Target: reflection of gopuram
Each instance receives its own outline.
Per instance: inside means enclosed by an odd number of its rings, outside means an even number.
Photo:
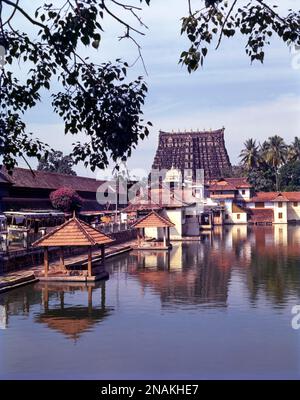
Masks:
[[[144,290],[148,287],[160,296],[163,307],[172,307],[172,305],[183,305],[213,303],[217,306],[226,307],[228,291],[228,286],[230,278],[230,268],[218,268],[217,253],[213,258],[207,257],[206,252],[201,252],[201,244],[197,243],[191,243],[187,245],[179,243],[174,246],[173,251],[169,254],[162,252],[138,252],[131,254],[129,262],[129,270],[130,274],[136,276]],[[194,251],[191,251],[191,247],[194,247]]]
[[[85,332],[89,331],[93,325],[98,323],[110,315],[113,310],[112,308],[107,308],[105,304],[105,281],[99,284],[101,291],[100,305],[93,305],[93,290],[96,286],[92,284],[87,285],[75,283],[64,284],[56,283],[47,283],[43,285],[36,285],[37,290],[42,290],[42,295],[44,308],[44,312],[40,314],[36,317],[36,322],[45,324],[50,328],[55,330],[63,334],[67,337],[76,340]],[[86,306],[71,305],[65,306],[65,294],[79,290],[84,291],[87,295]],[[52,293],[59,297],[59,303],[54,305],[53,297],[49,302],[49,296],[50,298]]]

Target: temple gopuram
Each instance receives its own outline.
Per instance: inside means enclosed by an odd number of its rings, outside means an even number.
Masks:
[[[228,154],[225,146],[224,135],[225,128],[217,130],[211,131],[169,132],[159,131],[159,143],[152,167],[152,169],[159,169],[168,170],[173,167],[182,171],[189,169],[192,171],[193,178],[195,178],[197,170],[204,169],[204,176],[205,180],[217,179],[222,177],[223,173],[229,170],[231,166]]]

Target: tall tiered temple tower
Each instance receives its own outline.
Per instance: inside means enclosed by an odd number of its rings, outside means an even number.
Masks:
[[[231,166],[228,154],[225,146],[224,135],[225,128],[213,131],[198,131],[172,133],[159,131],[159,143],[152,167],[152,169],[157,169],[168,170],[172,168],[180,169],[183,175],[185,170],[190,169],[194,179],[196,176],[196,170],[204,169],[204,176],[205,180],[216,179],[221,178],[224,172],[229,170]]]

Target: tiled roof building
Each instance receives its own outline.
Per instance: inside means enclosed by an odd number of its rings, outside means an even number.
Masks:
[[[14,168],[11,176],[5,168],[1,167],[0,172],[0,211],[27,209],[50,209],[52,208],[49,196],[51,192],[61,187],[69,187],[75,190],[83,199],[83,210],[101,210],[103,207],[96,200],[96,194],[98,187],[105,182],[91,178],[68,175],[42,171],[31,170],[23,168]]]

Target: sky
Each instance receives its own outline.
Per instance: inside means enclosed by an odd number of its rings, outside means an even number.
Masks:
[[[181,17],[187,15],[187,0],[151,0],[150,7],[144,6],[140,15],[149,29],[145,30],[145,37],[135,36],[141,46],[148,74],[146,76],[142,63],[138,61],[132,68],[130,74],[131,79],[144,74],[149,90],[144,110],[145,120],[150,120],[153,124],[149,138],[140,143],[128,162],[129,169],[133,171],[133,175],[138,175],[138,170],[150,170],[158,143],[158,133],[160,129],[166,131],[214,129],[225,127],[225,142],[232,164],[236,164],[244,141],[251,137],[261,142],[270,136],[277,134],[285,138],[286,142],[291,142],[295,136],[300,136],[300,54],[294,54],[278,40],[273,40],[271,45],[266,51],[266,58],[263,65],[256,63],[252,65],[245,53],[245,38],[225,39],[217,52],[212,49],[205,62],[204,67],[191,74],[178,63],[180,53],[189,46],[186,39],[180,35]],[[26,119],[29,130],[55,148],[68,153],[73,149],[71,145],[77,138],[65,136],[62,122],[51,110],[49,96],[45,95],[38,107],[27,114]],[[137,50],[133,43],[127,40],[118,41],[118,36],[123,35],[123,28],[107,17],[104,22],[104,31],[99,50],[83,50],[84,54],[90,56],[98,63],[121,58],[131,64],[137,59]],[[271,0],[267,2],[280,5],[280,7],[298,9],[299,0]],[[79,165],[75,168],[78,175],[95,177],[95,173]],[[192,4],[197,8],[201,0],[192,0]],[[138,23],[123,15],[139,29]],[[139,5],[139,0],[132,0],[131,4]]]

